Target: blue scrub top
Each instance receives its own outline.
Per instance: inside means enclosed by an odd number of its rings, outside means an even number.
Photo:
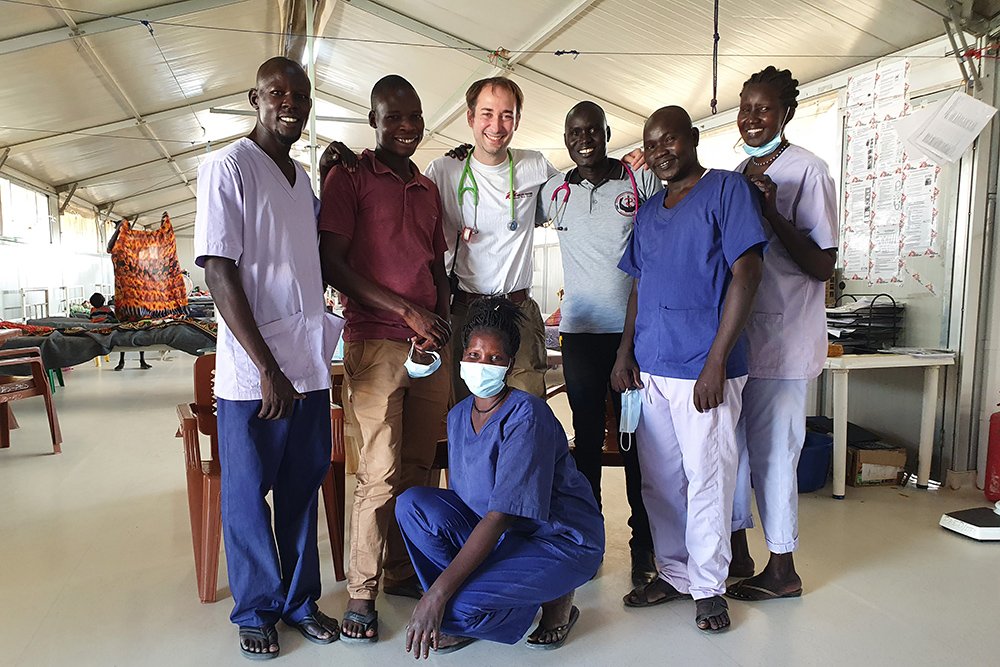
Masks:
[[[490,510],[519,517],[510,530],[520,534],[543,538],[562,538],[589,551],[603,552],[605,542],[603,517],[597,505],[589,482],[577,469],[568,448],[567,436],[558,420],[544,400],[520,390],[512,389],[508,398],[489,419],[478,435],[472,427],[471,414],[474,397],[470,396],[453,407],[448,414],[449,485],[473,511],[483,518]]]
[[[639,210],[631,240],[619,264],[621,270],[640,280],[635,328],[635,358],[641,370],[657,376],[680,379],[698,379],[718,330],[726,292],[732,278],[731,265],[750,249],[761,252],[768,241],[763,229],[758,192],[744,176],[735,172],[714,169],[706,172],[701,179],[677,205],[669,209],[663,207],[666,190],[654,195]],[[746,338],[742,333],[727,361],[727,378],[740,377],[748,373]]]

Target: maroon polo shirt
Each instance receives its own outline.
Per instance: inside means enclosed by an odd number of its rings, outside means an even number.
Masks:
[[[319,231],[334,233],[349,239],[348,264],[361,276],[430,311],[436,310],[437,294],[431,267],[436,263],[443,265],[443,255],[447,246],[443,233],[440,201],[437,187],[411,163],[415,176],[408,184],[375,157],[374,151],[364,150],[354,174],[340,167],[333,168],[323,184]],[[373,339],[407,340],[415,334],[401,318],[388,311],[367,307],[344,296],[346,324],[344,336],[346,342]]]

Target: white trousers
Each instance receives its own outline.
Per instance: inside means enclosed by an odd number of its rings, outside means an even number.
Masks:
[[[693,401],[694,380],[673,379],[641,373],[644,385],[642,409],[637,431],[638,457],[642,474],[642,492],[649,518],[659,576],[682,593],[690,593],[695,600],[723,594],[731,556],[730,531],[738,456],[736,429],[741,409],[741,393],[747,377],[725,380],[723,405],[704,413],[697,413]]]
[[[753,527],[751,508],[751,477],[766,541],[770,552],[780,554],[794,552],[798,546],[798,524],[797,467],[805,436],[805,409],[807,380],[775,380],[750,378],[743,390],[743,409],[739,427],[741,437],[745,436],[745,445],[741,447],[732,521],[732,530]]]

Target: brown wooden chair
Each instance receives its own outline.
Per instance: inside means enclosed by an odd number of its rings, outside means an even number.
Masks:
[[[180,424],[178,435],[184,439],[189,508],[199,597],[203,603],[216,602],[221,538],[221,471],[219,466],[218,441],[214,387],[215,354],[207,354],[197,359],[194,366],[195,402],[187,405],[177,405]],[[344,580],[344,469],[343,424],[342,411],[339,406],[331,406],[331,418],[336,411],[341,416],[333,425],[333,445],[331,470],[324,481],[322,491],[327,512],[327,520],[333,554],[335,578],[339,581]],[[199,442],[199,432],[210,439],[211,459],[202,458]]]
[[[346,579],[344,560],[345,518],[346,499],[345,494],[345,468],[346,454],[344,432],[344,411],[341,406],[331,402],[331,420],[332,436],[331,465],[321,488],[332,552],[335,577],[336,581],[342,581]]]
[[[17,427],[10,405],[13,401],[36,396],[42,396],[46,408],[54,454],[61,453],[61,431],[39,347],[0,350],[0,370],[12,367],[28,367],[31,373],[31,377],[18,377],[7,375],[0,375],[0,448],[10,447],[10,430]]]

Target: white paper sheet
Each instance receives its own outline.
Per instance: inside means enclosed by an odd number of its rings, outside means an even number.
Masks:
[[[848,128],[847,135],[848,140],[847,147],[847,160],[846,169],[849,177],[864,177],[875,169],[875,139],[876,133],[875,128],[868,126],[857,126]]]
[[[895,125],[897,121],[890,120],[878,123],[876,127],[875,142],[875,158],[874,162],[875,172],[879,174],[890,173],[902,168],[904,155],[902,146]]]
[[[872,243],[873,247],[871,265],[868,279],[870,284],[878,284],[892,282],[899,282],[900,260],[900,221],[898,213],[892,210],[875,214],[872,229]]]
[[[876,72],[872,71],[867,73],[851,77],[848,82],[847,91],[847,112],[850,125],[869,122],[874,115],[874,99]]]
[[[873,180],[867,179],[863,180],[857,180],[847,183],[845,187],[846,193],[846,205],[845,226],[850,228],[857,229],[870,226],[871,222]]]
[[[927,254],[932,251],[935,238],[937,188],[936,181],[938,166],[928,166],[905,170],[903,182],[903,208],[902,255],[907,256],[917,256]]]
[[[903,189],[902,174],[899,170],[877,177],[874,182],[873,199],[873,209],[875,216],[890,217],[894,215],[898,218],[902,209],[902,195]]]
[[[906,104],[908,64],[906,60],[902,60],[894,62],[883,64],[878,67],[874,84],[874,96],[873,111],[875,116],[878,120],[893,119],[903,115],[906,109]]]
[[[867,280],[868,278],[871,250],[870,244],[871,240],[871,228],[866,225],[855,229],[846,229],[843,234],[842,250],[840,254],[844,278],[850,280]]]
[[[897,130],[906,143],[912,143],[911,157],[923,154],[940,163],[958,161],[997,111],[994,107],[980,101],[962,92],[955,92],[945,101],[912,115],[910,119],[901,126],[897,124]]]

